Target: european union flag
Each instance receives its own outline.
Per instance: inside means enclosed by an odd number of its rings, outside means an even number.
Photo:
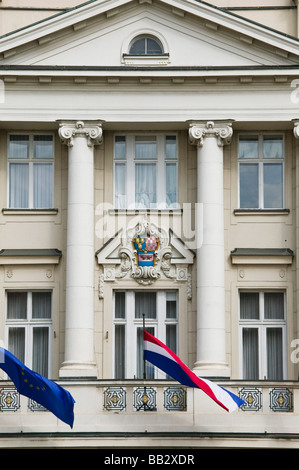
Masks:
[[[27,367],[12,354],[8,351],[0,347],[0,368],[5,371],[14,383],[19,393],[32,399],[43,406],[50,411],[61,420],[73,427],[74,415],[74,404],[75,402],[71,394],[66,390],[54,382],[31,370]]]

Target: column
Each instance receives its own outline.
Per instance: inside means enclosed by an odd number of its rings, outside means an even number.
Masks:
[[[94,145],[101,143],[102,135],[101,125],[97,122],[67,121],[60,122],[59,135],[63,143],[68,146],[67,240],[66,267],[66,308],[65,331],[65,359],[60,372],[60,377],[96,377],[97,373],[94,358],[94,264],[95,260],[94,241]]]
[[[225,330],[225,295],[224,272],[224,214],[223,191],[223,146],[229,143],[232,135],[232,128],[230,123],[215,123],[211,121],[205,123],[190,123],[189,136],[191,143],[197,145],[197,205],[201,207],[203,227],[196,228],[202,231],[201,244],[197,249],[197,359],[193,370],[198,376],[207,377],[229,377],[230,375],[226,359]]]

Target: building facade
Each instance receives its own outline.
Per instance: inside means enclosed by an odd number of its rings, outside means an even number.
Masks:
[[[0,5],[1,26],[0,49],[1,109],[0,142],[0,338],[3,345],[34,370],[54,380],[70,391],[76,401],[73,430],[38,405],[17,393],[8,376],[0,375],[0,447],[196,447],[299,447],[298,326],[298,280],[299,92],[298,1],[285,0],[259,1],[216,0],[211,3],[189,0],[92,0],[81,4],[75,1],[47,5],[3,0]],[[142,332],[144,328],[165,343],[199,376],[209,378],[243,398],[247,404],[229,415],[199,390],[186,388],[142,360]]]

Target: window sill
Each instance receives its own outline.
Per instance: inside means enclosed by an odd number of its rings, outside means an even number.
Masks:
[[[290,209],[235,209],[234,211],[234,215],[238,216],[247,215],[287,215],[290,213]]]
[[[111,215],[133,215],[148,214],[146,215],[153,214],[166,214],[181,215],[183,211],[181,208],[176,208],[172,209],[111,209],[107,212]]]
[[[58,209],[17,209],[3,208],[2,211],[3,215],[55,215],[58,213]]]
[[[143,55],[137,56],[125,54],[123,54],[122,63],[125,65],[143,65],[147,66],[154,65],[168,65],[170,62],[169,58],[169,54],[157,55]]]

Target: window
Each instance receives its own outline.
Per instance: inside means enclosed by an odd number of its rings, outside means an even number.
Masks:
[[[243,379],[248,380],[256,380],[265,378],[269,380],[283,380],[286,374],[285,355],[285,336],[286,332],[285,309],[285,297],[283,292],[266,291],[264,292],[245,292],[240,292],[240,327],[243,363]]]
[[[159,40],[153,37],[145,36],[139,36],[132,41],[130,46],[129,49],[129,54],[132,55],[138,56],[143,55],[141,56],[150,55],[162,55],[163,53],[163,47]]]
[[[9,180],[8,182],[9,192],[8,196],[10,208],[25,209],[40,209],[53,208],[53,200],[54,148],[52,135],[30,134],[10,134],[8,141],[8,152]]]
[[[239,148],[238,152],[239,164],[239,202],[240,208],[253,209],[280,209],[284,207],[284,140],[282,135],[267,134],[259,135],[248,134],[239,136]]]
[[[50,370],[50,335],[52,310],[51,303],[51,291],[7,291],[7,312],[6,319],[7,349],[30,368],[48,378]]]
[[[130,208],[134,209],[167,208],[174,208],[178,207],[178,183],[177,168],[178,164],[177,147],[177,139],[176,135],[116,135],[114,143],[114,205],[116,209],[121,209]]]
[[[150,363],[146,363],[144,370],[143,353],[143,316],[144,314],[145,327],[147,331],[157,337],[169,347],[172,351],[177,352],[178,317],[177,304],[177,295],[176,291],[115,291],[114,298],[114,374],[116,379],[133,378],[143,379],[145,373],[146,379],[161,378],[165,378],[165,374],[153,367]]]

